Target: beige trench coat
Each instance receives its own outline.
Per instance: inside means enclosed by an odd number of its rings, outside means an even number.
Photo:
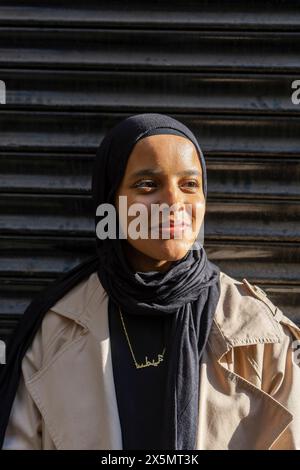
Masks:
[[[294,349],[300,339],[300,330],[275,307],[262,290],[244,280],[240,282],[221,272],[221,293],[208,343],[201,366],[197,449],[300,449],[300,370]],[[107,311],[108,297],[98,279],[95,272],[88,279],[80,283],[54,305],[47,313],[31,347],[22,362],[22,377],[14,403],[4,443],[4,449],[122,449],[122,439],[113,376]]]

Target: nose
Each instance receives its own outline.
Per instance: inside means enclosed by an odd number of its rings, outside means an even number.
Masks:
[[[162,221],[168,220],[171,216],[171,219],[177,219],[180,215],[185,213],[185,202],[184,198],[185,196],[176,183],[169,182],[171,183],[166,184],[161,194],[160,204],[167,205],[168,209],[164,208],[162,216]]]
[[[169,206],[175,205],[179,206],[184,205],[184,195],[176,183],[170,182],[168,182],[165,186],[162,192],[161,197],[161,203],[165,203]]]

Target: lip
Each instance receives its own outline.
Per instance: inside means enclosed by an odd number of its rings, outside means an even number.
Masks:
[[[152,227],[153,230],[169,231],[182,230],[192,227],[192,224],[190,223],[180,221],[180,222],[169,221],[169,222],[167,225],[166,223],[162,224],[162,223],[157,226]]]

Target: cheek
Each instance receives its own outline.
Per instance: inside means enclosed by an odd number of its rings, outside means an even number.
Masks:
[[[205,213],[205,209],[206,209],[205,205],[205,201],[201,200],[193,204],[192,208],[193,218],[196,227],[199,228],[201,225],[203,221]]]
[[[146,221],[149,221],[151,214],[151,204],[155,203],[154,197],[142,195],[136,195],[127,194],[126,197],[127,211],[126,215],[123,210],[123,214],[124,220],[127,216],[128,223],[133,220],[139,215],[138,208],[140,206],[142,212],[146,217]],[[131,207],[131,212],[129,211]]]
[[[144,227],[149,227],[149,220],[151,212],[151,206],[154,198],[149,196],[133,194],[129,192],[124,192],[119,195],[123,197],[117,201],[119,223],[123,229],[124,234],[126,233],[129,240],[131,239],[130,234],[130,230],[135,230],[140,231],[140,228],[135,228],[136,226],[135,222],[138,218],[144,225]],[[132,245],[139,242],[136,240],[132,240]],[[141,212],[138,211],[140,206]]]

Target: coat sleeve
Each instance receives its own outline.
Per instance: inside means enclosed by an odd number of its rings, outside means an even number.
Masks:
[[[40,414],[26,387],[23,374],[22,374],[19,384],[16,396],[13,405],[8,425],[6,432],[3,446],[3,450],[42,450],[42,419]]]
[[[274,321],[279,324],[279,328],[281,332],[281,340],[279,343],[263,345],[263,354],[257,354],[263,359],[259,361],[261,370],[261,388],[290,412],[293,417],[292,421],[273,444],[271,449],[300,450],[300,330],[298,326],[286,316],[283,313],[268,297],[265,291],[255,285],[251,285],[245,278],[243,281],[253,295],[267,305],[272,313]]]
[[[44,351],[42,329],[40,328],[36,334],[32,344],[27,351],[22,361],[21,374],[16,395],[13,404],[2,448],[8,450],[41,450],[43,446],[42,443],[43,424],[41,415],[25,383],[41,368]]]
[[[50,310],[45,316],[40,327],[35,336],[22,361],[21,374],[16,395],[13,404],[2,448],[8,450],[56,450],[57,448],[46,425],[44,417],[31,393],[28,385],[35,375],[38,374],[48,361],[53,355],[53,350],[52,345],[57,343],[56,339],[61,337],[61,333],[66,326],[64,323],[57,331],[57,315]]]
[[[288,409],[293,414],[293,420],[274,444],[273,443],[272,449],[300,450],[300,330],[294,323],[285,316],[283,316],[280,322],[283,329],[283,340],[281,344],[272,345],[272,352],[265,355],[266,359],[265,363],[264,386],[265,390],[276,400]]]

